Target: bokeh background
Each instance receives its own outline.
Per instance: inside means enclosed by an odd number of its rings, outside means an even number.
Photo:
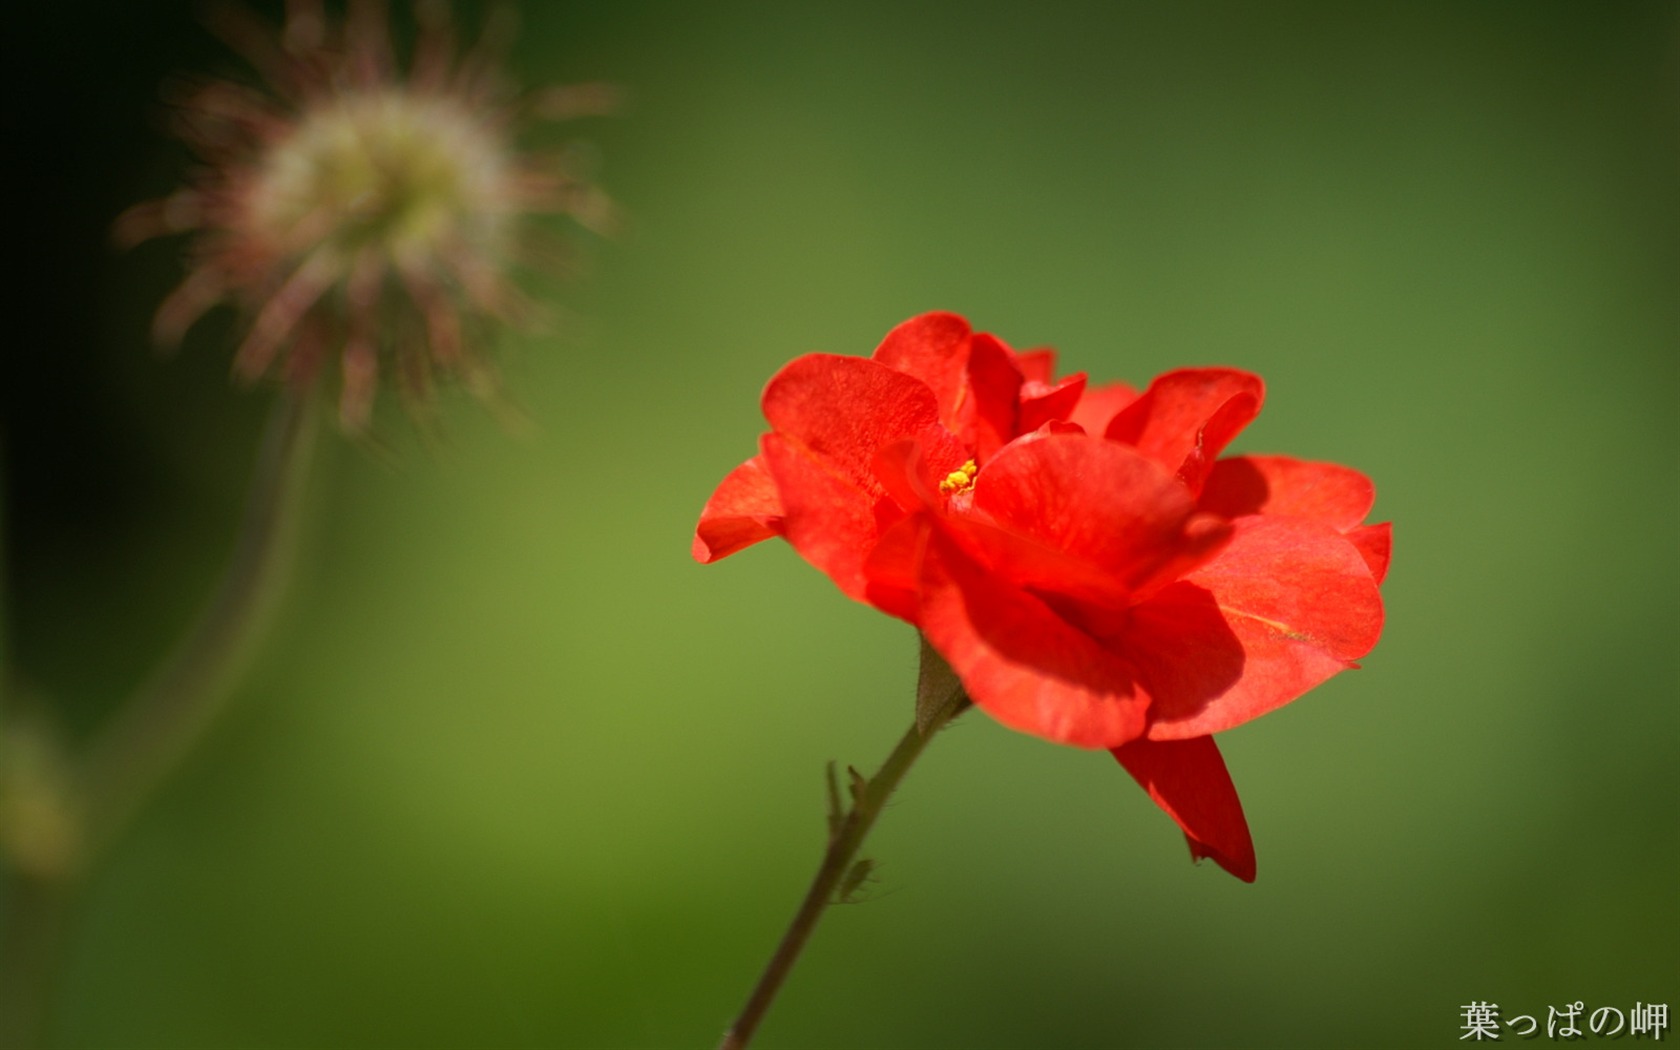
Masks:
[[[759,388],[786,359],[814,348],[865,355],[894,323],[929,308],[955,309],[1017,346],[1055,345],[1066,369],[1139,382],[1179,364],[1236,364],[1266,376],[1270,400],[1237,448],[1347,461],[1378,480],[1377,517],[1397,522],[1386,636],[1364,667],[1221,739],[1260,849],[1256,885],[1190,864],[1179,833],[1106,755],[1054,747],[968,714],[916,767],[867,848],[881,867],[864,903],[831,911],[760,1035],[763,1047],[1454,1046],[1472,999],[1545,1020],[1548,1007],[1680,1003],[1680,670],[1676,656],[1680,266],[1680,6],[1661,3],[1032,5],[626,1],[527,4],[511,65],[526,83],[611,79],[632,99],[622,116],[576,124],[631,223],[574,281],[537,283],[559,319],[550,333],[506,339],[501,361],[537,432],[511,436],[462,396],[448,400],[443,451],[428,451],[384,405],[385,457],[334,436],[321,445],[297,582],[231,710],[109,858],[77,911],[55,1006],[59,1046],[708,1046],[731,1019],[797,902],[822,847],[822,764],[877,765],[909,720],[916,648],[910,629],[848,600],[780,543],[701,569],[688,556],[693,521],[716,480],[756,447]],[[159,83],[179,70],[239,71],[187,4],[27,5],[7,16],[5,97],[12,263],[3,376],[7,671],[57,699],[72,734],[86,732],[188,622],[226,556],[270,393],[228,387],[230,318],[207,320],[167,362],[145,344],[149,312],[180,275],[178,242],[112,253],[108,224],[124,206],[175,186],[187,155],[160,133]]]

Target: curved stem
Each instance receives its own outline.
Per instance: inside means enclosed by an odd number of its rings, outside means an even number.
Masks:
[[[851,868],[855,856],[889,797],[922,751],[948,717],[949,713],[922,727],[912,725],[877,774],[865,782],[853,772],[853,807],[832,826],[828,848],[806,895],[742,1011],[721,1042],[718,1050],[744,1050],[844,877]]]
[[[122,703],[79,765],[60,768],[61,750],[35,739],[44,730],[34,725],[0,757],[0,767],[17,761],[30,742],[41,743],[47,777],[28,764],[0,771],[0,804],[11,789],[12,812],[0,816],[0,943],[0,1048],[39,1046],[47,1040],[56,973],[74,897],[93,862],[225,705],[237,672],[264,626],[284,581],[302,509],[302,494],[315,425],[312,398],[306,391],[283,391],[265,431],[234,552],[207,609],[154,674]],[[24,733],[20,705],[7,689],[7,733]],[[18,803],[35,819],[15,824]]]
[[[78,772],[85,825],[85,860],[92,858],[113,838],[224,707],[235,678],[267,622],[286,577],[303,505],[302,496],[315,429],[314,398],[306,391],[287,389],[281,393],[265,432],[236,545],[229,564],[208,607],[173,652],[146,683],[120,705],[108,728],[95,740]]]
[[[53,983],[62,949],[69,887],[55,880],[41,878],[30,872],[4,870],[3,906],[0,910],[0,1050],[34,1050],[47,1042]]]

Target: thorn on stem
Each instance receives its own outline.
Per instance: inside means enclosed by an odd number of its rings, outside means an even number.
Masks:
[[[848,784],[854,808],[862,802],[869,785],[868,780],[853,767],[849,765],[847,771],[849,780]]]

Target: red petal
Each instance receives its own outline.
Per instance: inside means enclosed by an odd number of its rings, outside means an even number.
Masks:
[[[1113,749],[1112,753],[1161,808],[1176,821],[1185,834],[1193,859],[1210,857],[1224,869],[1245,882],[1253,882],[1256,876],[1256,860],[1253,844],[1239,798],[1213,738],[1202,736],[1184,740],[1164,741],[1141,740]]]
[[[1110,644],[1127,655],[1155,703],[1150,718],[1203,711],[1241,683],[1248,663],[1244,644],[1208,589],[1177,581],[1131,608],[1121,627],[1113,633]]]
[[[784,507],[782,535],[809,562],[829,576],[842,591],[858,601],[867,602],[864,562],[882,532],[904,516],[904,512],[871,479],[875,491],[866,491],[793,440],[772,432],[761,437],[762,458],[774,480]]]
[[[781,532],[783,509],[774,482],[760,457],[754,457],[737,467],[720,483],[703,510],[692,548],[693,558],[703,563],[712,562]]]
[[[1058,555],[1037,565],[998,566],[1019,583],[1069,596],[1132,595],[1152,583],[1163,570],[1176,576],[1207,557],[1223,540],[1223,529],[1192,528],[1193,504],[1184,487],[1159,465],[1126,446],[1086,435],[1052,433],[1010,445],[981,469],[974,483],[974,507],[1004,529]]]
[[[967,450],[940,426],[925,429],[914,438],[894,442],[877,451],[872,466],[873,474],[882,489],[905,511],[943,510],[944,498],[937,494],[941,483],[970,460]]]
[[[1018,352],[1015,356],[1016,363],[1027,381],[1049,385],[1053,383],[1055,359],[1055,351],[1051,348],[1045,347]]]
[[[875,362],[922,381],[935,394],[940,421],[983,459],[1017,434],[1017,401],[1023,378],[1015,354],[991,334],[973,334],[966,320],[952,313],[929,313],[903,323],[889,333],[872,357]]]
[[[923,382],[868,359],[826,354],[807,354],[789,363],[769,382],[761,400],[764,414],[774,431],[795,443],[824,470],[834,473],[873,499],[881,493],[872,470],[876,452],[886,445],[915,435],[938,421],[938,407],[932,391]]]
[[[1118,383],[1094,387],[1087,387],[1080,401],[1067,419],[1080,425],[1090,434],[1103,436],[1116,414],[1138,399],[1138,392],[1128,384]]]
[[[1066,421],[1071,417],[1086,388],[1087,378],[1083,373],[1077,373],[1054,384],[1028,382],[1022,386],[1017,432],[1030,432],[1051,421]]]
[[[1346,535],[1364,558],[1372,573],[1374,580],[1380,585],[1385,579],[1389,564],[1392,544],[1391,523],[1386,522],[1351,530]]]
[[[946,419],[946,425],[971,448],[982,463],[1016,436],[1021,429],[1018,420],[1020,393],[1024,379],[1011,350],[992,335],[981,333],[971,337],[967,384],[952,419]]]
[[[920,566],[929,526],[928,515],[914,514],[885,529],[864,561],[863,572],[866,578],[864,597],[869,604],[886,613],[919,625],[919,607],[917,593],[920,576]]]
[[[1310,518],[1344,532],[1361,525],[1375,500],[1374,486],[1365,475],[1351,468],[1331,463],[1307,461],[1279,456],[1243,456],[1218,461],[1208,475],[1200,500],[1201,509],[1231,518],[1254,513]]]
[[[1263,381],[1255,375],[1232,368],[1183,369],[1158,376],[1143,395],[1115,416],[1104,433],[1108,438],[1132,445],[1182,477],[1196,492],[1221,449],[1258,414],[1263,398]]]
[[[937,400],[940,418],[950,430],[957,431],[956,411],[966,386],[971,328],[965,319],[953,313],[935,312],[924,314],[902,323],[890,331],[871,357],[875,362],[920,380],[933,392]]]
[[[863,563],[881,532],[905,516],[873,473],[878,452],[885,446],[937,432],[937,405],[931,390],[921,381],[868,359],[810,353],[793,361],[770,381],[763,396],[763,410],[775,431],[761,438],[762,457],[780,495],[784,517],[781,532],[796,549],[854,599],[867,602]]]
[[[876,452],[872,466],[872,473],[883,490],[901,507],[907,510],[933,506],[936,501],[934,491],[944,474],[933,476],[925,453],[919,442],[913,439],[905,439],[885,446]],[[960,460],[946,469],[950,471],[961,465]]]
[[[1186,739],[1225,730],[1281,706],[1347,667],[1376,644],[1384,620],[1381,599],[1368,566],[1355,545],[1326,525],[1300,519],[1253,516],[1236,520],[1230,543],[1205,565],[1135,608],[1123,645],[1157,702],[1151,712],[1150,740]],[[1213,675],[1196,665],[1229,668],[1233,643],[1241,648],[1236,680],[1225,690],[1210,696]],[[1222,615],[1223,624],[1213,623],[1204,613],[1210,598]]]
[[[1085,747],[1114,747],[1141,736],[1148,702],[1125,661],[1076,628],[1026,590],[1012,586],[976,564],[950,540],[936,531],[930,535],[922,562],[920,625],[926,637],[957,673],[972,700],[1004,725],[1058,742]]]

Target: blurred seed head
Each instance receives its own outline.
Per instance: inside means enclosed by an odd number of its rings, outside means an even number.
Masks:
[[[532,324],[537,310],[514,283],[517,269],[561,255],[535,237],[528,220],[538,213],[559,213],[600,234],[614,226],[613,204],[592,182],[575,149],[542,155],[518,149],[517,134],[533,120],[564,120],[607,112],[616,104],[612,88],[593,83],[520,94],[499,68],[514,25],[509,9],[491,14],[476,44],[460,51],[445,2],[415,3],[416,39],[406,69],[396,56],[381,0],[350,0],[342,20],[330,16],[319,0],[291,0],[278,32],[241,7],[217,7],[209,26],[257,71],[261,87],[215,78],[182,79],[165,86],[174,130],[201,160],[175,194],[132,207],[118,218],[113,235],[124,246],[175,233],[191,235],[189,272],[155,313],[153,338],[171,348],[217,303],[233,303],[246,318],[233,373],[247,384],[269,374],[301,388],[337,372],[341,423],[352,432],[366,430],[381,378],[390,378],[413,408],[428,405],[438,377],[459,380],[494,406],[502,404],[498,380],[483,353],[482,331],[498,323]]]

